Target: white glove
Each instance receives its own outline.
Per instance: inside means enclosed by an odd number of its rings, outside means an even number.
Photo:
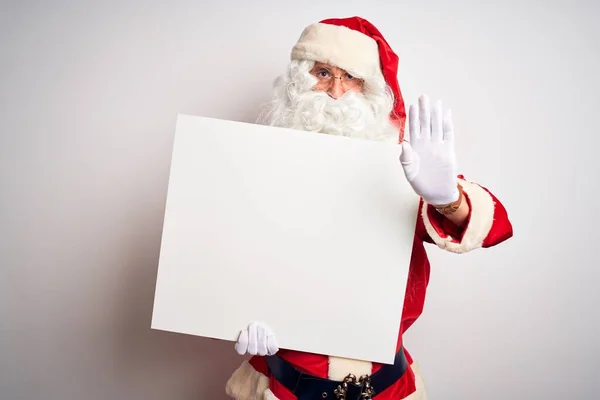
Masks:
[[[444,205],[456,201],[459,197],[459,192],[457,186],[457,171],[454,142],[454,136],[451,115],[449,109],[442,118],[442,105],[441,101],[436,102],[434,109],[430,110],[428,97],[424,95],[419,98],[419,111],[418,115],[414,105],[409,106],[409,128],[410,144],[405,140],[402,144],[402,151],[400,158],[406,177],[415,192],[428,203],[434,205]]]
[[[236,351],[241,355],[247,354],[263,356],[268,355],[274,355],[279,350],[274,333],[264,324],[257,322],[251,322],[246,328],[241,331],[235,346]]]

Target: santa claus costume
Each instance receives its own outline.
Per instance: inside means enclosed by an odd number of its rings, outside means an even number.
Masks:
[[[413,244],[409,273],[397,344],[397,356],[394,366],[280,349],[270,343],[262,346],[249,361],[244,361],[227,382],[226,393],[236,400],[296,400],[344,398],[348,400],[371,398],[379,400],[426,399],[426,393],[420,371],[403,345],[403,335],[422,313],[431,267],[424,247],[428,244],[450,252],[462,253],[499,244],[512,236],[512,227],[504,207],[486,187],[467,180],[455,170],[452,126],[449,114],[442,119],[438,109],[429,114],[427,99],[421,99],[421,117],[409,114],[410,142],[404,140],[405,106],[397,80],[398,58],[381,34],[370,22],[358,17],[339,19],[328,19],[307,27],[292,50],[290,69],[276,83],[278,100],[274,102],[266,118],[267,123],[335,134],[357,135],[361,132],[374,132],[372,128],[384,112],[385,121],[381,126],[394,127],[395,139],[403,143],[401,161],[405,169],[406,177],[421,198]],[[308,69],[316,62],[336,66],[363,80],[367,89],[365,94],[337,99],[313,97],[305,103],[299,100],[303,96],[320,96],[309,91],[316,81],[309,78]],[[463,201],[469,206],[466,222],[459,227],[446,217]],[[370,103],[369,112],[360,117],[352,117],[352,101]],[[338,129],[326,121],[338,121],[346,116],[350,121]],[[247,331],[243,352],[249,348]],[[427,159],[442,154],[442,159]],[[251,334],[256,338],[256,324]],[[264,342],[273,338],[269,332]],[[441,139],[436,141],[436,131]]]

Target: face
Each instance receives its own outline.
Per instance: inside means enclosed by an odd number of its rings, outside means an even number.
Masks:
[[[397,136],[397,128],[390,123],[389,116],[393,106],[393,98],[384,83],[377,80],[365,80],[356,77],[347,71],[325,63],[306,60],[292,60],[285,72],[277,78],[274,85],[274,98],[267,105],[259,117],[259,122],[269,125],[350,137],[374,140],[395,140]]]
[[[344,70],[328,64],[317,62],[316,63],[309,73],[318,79],[317,83],[313,88],[314,91],[325,92],[332,98],[337,99],[343,96],[347,91],[351,91],[359,93],[363,93],[364,87],[364,82],[361,78],[356,77]]]

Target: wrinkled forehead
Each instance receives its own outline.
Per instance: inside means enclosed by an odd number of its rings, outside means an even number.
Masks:
[[[319,61],[315,61],[313,68],[313,71],[322,70],[322,69],[327,70],[335,74],[343,74],[347,73],[349,74],[353,74],[353,72],[345,69],[333,64]]]

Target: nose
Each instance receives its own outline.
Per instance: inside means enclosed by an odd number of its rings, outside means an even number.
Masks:
[[[337,99],[341,97],[344,93],[345,91],[342,85],[341,80],[341,79],[334,78],[331,86],[328,92],[328,93],[332,98]]]

